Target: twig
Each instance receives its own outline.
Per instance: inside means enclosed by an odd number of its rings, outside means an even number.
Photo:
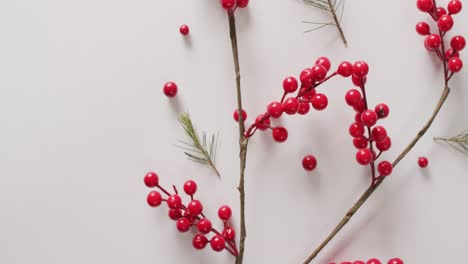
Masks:
[[[348,46],[346,38],[343,31],[339,20],[336,14],[336,11],[331,0],[328,0],[328,3],[330,10],[331,13],[335,22],[335,24],[340,34],[342,40],[346,48]]]

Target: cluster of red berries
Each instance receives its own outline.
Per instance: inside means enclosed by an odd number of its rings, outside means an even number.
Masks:
[[[248,6],[249,2],[249,0],[222,0],[220,1],[223,8],[228,11],[232,11],[236,9],[237,7],[241,8],[245,8]]]
[[[464,36],[458,35],[452,37],[450,44],[451,48],[446,49],[444,43],[444,35],[453,28],[454,22],[452,16],[459,13],[462,9],[462,2],[459,0],[450,0],[446,8],[436,6],[435,0],[417,0],[417,6],[420,11],[428,13],[437,24],[438,32],[432,34],[429,24],[425,22],[419,22],[416,26],[416,30],[421,36],[426,36],[424,44],[427,50],[434,52],[444,64],[451,74],[458,72],[462,69],[463,63],[459,56],[459,52],[464,49],[466,44]],[[446,71],[446,82],[450,79],[451,75],[447,77],[448,73]]]
[[[169,218],[175,221],[178,231],[184,233],[189,231],[192,227],[196,227],[197,232],[192,239],[192,244],[195,249],[202,250],[209,244],[213,250],[219,252],[225,250],[237,257],[238,253],[235,241],[235,230],[227,224],[232,215],[232,211],[230,207],[225,205],[220,207],[218,211],[218,216],[223,222],[224,227],[222,232],[217,231],[212,225],[211,221],[204,216],[202,203],[198,200],[194,199],[194,195],[197,190],[197,185],[193,180],[186,181],[183,187],[184,191],[190,198],[190,202],[185,206],[174,185],[174,195],[169,192],[159,184],[159,177],[155,172],[150,172],[145,175],[144,180],[145,185],[150,188],[157,188],[168,197],[164,199],[159,191],[151,191],[147,197],[147,203],[152,207],[158,207],[165,201],[169,209],[168,214]],[[208,240],[207,235],[213,232],[213,236]]]
[[[381,264],[383,263],[379,260],[374,258],[372,259],[371,259],[366,262],[359,260],[352,262],[342,262],[339,264]],[[404,264],[404,262],[399,258],[392,258],[386,263],[389,264]],[[334,262],[330,263],[328,264],[338,264]]]

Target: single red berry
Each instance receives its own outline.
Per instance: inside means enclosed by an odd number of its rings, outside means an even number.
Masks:
[[[249,2],[249,0],[237,0],[237,7],[242,8],[246,8],[248,6]]]
[[[198,221],[197,225],[197,229],[202,233],[207,234],[212,231],[212,225],[211,221],[205,218],[204,218],[199,221]]]
[[[299,108],[299,102],[297,98],[293,97],[289,97],[284,101],[282,105],[283,111],[287,114],[292,115],[297,113]]]
[[[219,252],[223,250],[225,246],[225,239],[220,235],[214,235],[210,242],[211,248],[215,251]]]
[[[436,10],[436,17],[439,18],[442,16],[447,14],[447,10],[446,9],[442,7],[438,7]]]
[[[463,50],[466,44],[465,38],[464,37],[460,35],[457,35],[452,38],[450,43],[453,50],[458,51],[459,51]]]
[[[361,117],[362,123],[366,126],[371,127],[375,125],[377,123],[378,117],[375,111],[371,110],[366,110],[362,113]]]
[[[160,193],[156,191],[153,191],[149,193],[147,197],[147,203],[152,207],[157,207],[161,204],[162,200],[162,197]]]
[[[193,223],[197,220],[197,216],[194,215],[187,211],[186,210],[183,214],[183,217],[187,218],[191,223]]]
[[[368,264],[383,264],[377,259],[374,258],[369,260],[365,263]]]
[[[372,138],[377,142],[380,142],[386,139],[387,137],[387,133],[385,128],[381,126],[377,126],[373,128],[371,134],[372,134]]]
[[[427,167],[429,162],[427,158],[425,157],[419,157],[418,159],[418,163],[421,168],[423,168]]]
[[[218,215],[220,219],[226,221],[230,219],[232,215],[232,211],[230,207],[226,205],[222,206],[221,206],[218,211]]]
[[[365,99],[362,99],[358,101],[358,103],[352,108],[358,113],[362,113],[365,109],[366,111],[366,104],[364,100]],[[361,119],[362,118],[359,118],[359,122],[362,122]]]
[[[173,82],[168,82],[164,84],[163,91],[166,96],[171,98],[176,96],[178,89],[177,85]]]
[[[286,78],[283,81],[283,88],[286,93],[291,93],[295,92],[298,88],[298,84],[297,79],[291,76]]]
[[[393,169],[393,165],[389,162],[387,161],[383,161],[378,164],[378,172],[383,176],[387,176],[391,174]]]
[[[257,128],[262,131],[268,129],[271,124],[271,120],[272,119],[268,118],[264,120],[263,121],[263,122],[257,124]],[[264,115],[260,115],[256,118],[255,123],[259,122],[263,119]]]
[[[352,80],[353,84],[359,87],[360,87],[366,84],[367,78],[368,77],[362,77],[362,78],[355,75],[352,75]]]
[[[388,117],[390,111],[388,106],[386,104],[382,103],[376,106],[374,110],[376,112],[379,119],[383,119],[387,117]]]
[[[192,222],[188,219],[184,217],[182,218],[181,218],[177,221],[176,226],[179,232],[187,232],[190,228],[192,224]]]
[[[235,230],[233,228],[229,227],[225,228],[222,232],[223,237],[227,240],[233,241],[235,238]]]
[[[372,157],[373,157],[372,153],[369,148],[365,148],[358,150],[356,154],[356,159],[359,164],[363,165],[367,165],[372,161]]]
[[[181,34],[185,36],[188,35],[190,30],[188,26],[184,24],[180,26],[179,30]]]
[[[235,8],[236,4],[236,0],[221,0],[221,4],[224,9],[228,11],[233,10]]]
[[[348,105],[353,107],[358,104],[362,97],[360,92],[358,90],[354,89],[350,89],[346,94],[345,98],[346,102]]]
[[[387,137],[387,138],[380,142],[376,142],[376,146],[378,150],[382,151],[386,151],[390,149],[392,144],[390,137]]]
[[[313,108],[319,111],[324,110],[328,105],[328,101],[327,97],[324,94],[318,93],[314,95],[311,101]]]
[[[361,113],[360,112],[356,112],[355,115],[355,119],[354,117],[355,122],[362,123],[361,118]]]
[[[343,61],[339,66],[337,72],[338,74],[344,77],[348,77],[352,75],[353,71],[353,66],[350,62],[346,61]]]
[[[149,172],[145,175],[144,180],[144,182],[146,186],[151,188],[159,185],[159,178],[157,174],[153,172]]]
[[[173,220],[177,220],[181,218],[182,216],[182,211],[179,209],[169,209],[168,214],[168,216]]]
[[[436,50],[440,47],[441,43],[441,37],[437,34],[430,34],[432,35],[428,35],[425,40],[425,47],[430,51]]]
[[[446,32],[450,30],[453,26],[454,25],[454,21],[452,17],[449,15],[442,15],[438,20],[437,24],[440,30],[444,32]]]
[[[233,114],[233,117],[236,122],[239,122],[239,113],[238,109],[236,109]],[[247,114],[245,110],[243,108],[242,110],[242,114],[243,120],[244,122],[247,118]]]
[[[394,259],[390,259],[388,262],[388,264],[404,264],[402,260],[399,258],[393,258]]]
[[[358,149],[366,148],[368,145],[368,140],[362,137],[358,137],[360,138],[353,138],[353,145]]]
[[[195,181],[191,180],[187,181],[186,181],[183,187],[184,188],[184,192],[188,195],[191,196],[196,193],[197,189],[197,185]]]
[[[196,234],[193,238],[192,243],[193,247],[198,250],[201,250],[205,248],[209,241],[208,240],[203,234]]]
[[[353,74],[358,77],[362,78],[366,76],[368,74],[369,68],[368,64],[366,62],[362,61],[357,61],[359,62],[354,63],[353,68]]]
[[[417,33],[423,36],[431,34],[430,33],[430,29],[429,25],[425,22],[420,22],[416,24],[416,29]]]
[[[350,125],[349,130],[350,135],[355,138],[362,137],[364,134],[365,130],[363,124],[358,122],[355,122]]]
[[[190,213],[196,216],[202,213],[203,209],[202,203],[198,200],[193,200],[188,204],[187,208]]]
[[[316,90],[315,89],[311,89],[311,90],[302,94],[303,101],[304,100],[309,101],[311,101],[313,97],[316,93]]]
[[[314,65],[316,66],[312,66],[311,70],[312,76],[312,80],[315,82],[319,82],[324,80],[326,76],[327,72],[326,68],[321,65]]]
[[[329,59],[326,57],[319,57],[315,62],[316,65],[320,65],[324,67],[327,70],[325,71],[329,71],[331,67],[331,63]]]
[[[434,6],[433,4],[433,0],[417,0],[417,7],[420,11],[425,12],[430,12]]]
[[[298,113],[301,115],[304,115],[308,113],[310,109],[310,104],[307,102],[300,102],[299,105]]]
[[[452,58],[448,60],[448,69],[452,72],[458,72],[463,68],[463,64],[462,60],[458,57],[452,57]]]
[[[172,209],[179,209],[181,207],[182,203],[182,201],[179,195],[175,194],[170,196],[169,196],[167,200],[168,207]]]
[[[269,104],[267,108],[268,113],[274,118],[278,118],[282,115],[283,111],[282,104],[278,102],[273,102]]]
[[[303,85],[308,86],[312,86],[313,84],[313,76],[312,72],[310,68],[305,68],[300,74],[300,80]]]
[[[447,49],[447,50],[445,54],[446,59],[448,60],[453,57],[459,57],[460,55],[458,51],[455,51],[451,48]]]
[[[316,158],[312,155],[308,155],[303,158],[302,163],[303,168],[308,171],[312,171],[316,168],[317,164],[317,162]]]
[[[462,9],[462,2],[459,0],[453,0],[448,3],[448,7],[447,7],[449,14],[455,14],[459,13]]]
[[[272,134],[273,138],[276,142],[281,143],[286,141],[288,137],[288,132],[286,128],[279,126],[274,128],[273,127]]]

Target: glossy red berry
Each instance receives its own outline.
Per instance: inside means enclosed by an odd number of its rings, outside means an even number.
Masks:
[[[167,200],[167,204],[169,208],[174,209],[179,209],[181,207],[182,203],[182,201],[179,195],[175,194],[170,196],[169,196]]]
[[[308,86],[312,86],[313,84],[313,77],[312,70],[309,68],[305,68],[300,74],[300,80],[303,85]]]
[[[445,54],[446,59],[448,60],[453,57],[459,57],[460,55],[458,51],[455,51],[451,48],[447,49],[447,50]]]
[[[312,80],[315,82],[319,82],[325,79],[327,72],[326,68],[324,66],[320,65],[314,65],[316,66],[312,66],[311,70],[312,76]]]
[[[362,137],[364,135],[365,129],[362,123],[356,122],[355,122],[351,124],[349,128],[349,132],[352,137],[357,138]]]
[[[378,150],[382,151],[386,151],[390,149],[392,144],[390,137],[387,137],[387,138],[380,142],[376,142],[376,146]]]
[[[368,77],[364,77],[362,78],[355,75],[352,75],[352,80],[353,84],[359,87],[360,87],[366,84],[367,78]]]
[[[433,0],[417,0],[417,7],[420,11],[425,12],[430,12],[434,6],[433,4]]]
[[[210,242],[211,248],[215,251],[219,252],[223,250],[225,247],[225,239],[220,235],[214,235]]]
[[[177,85],[173,82],[168,82],[164,84],[163,91],[166,96],[171,98],[176,96],[178,89]]]
[[[271,124],[271,120],[272,119],[268,118],[264,120],[263,121],[263,122],[257,124],[257,128],[262,131],[268,129]],[[255,123],[260,122],[263,118],[264,115],[260,115],[256,117]]]
[[[393,165],[389,162],[387,161],[383,161],[378,164],[378,172],[383,176],[387,176],[391,174],[393,169]]]
[[[346,61],[343,61],[339,66],[337,72],[338,74],[344,77],[348,77],[352,75],[353,73],[353,66],[350,62]]]
[[[176,226],[179,232],[185,232],[189,231],[192,224],[190,220],[184,217],[182,218],[181,218],[177,221]]]
[[[287,114],[292,115],[297,113],[299,108],[299,102],[297,98],[293,97],[289,97],[284,101],[282,105],[283,111],[284,112]]]
[[[146,186],[151,188],[159,185],[159,178],[157,174],[153,172],[149,172],[145,175],[144,180],[144,182]]]
[[[308,171],[312,171],[316,168],[317,164],[317,162],[316,158],[312,155],[308,155],[303,158],[302,163],[303,168]]]
[[[431,51],[435,50],[439,48],[441,44],[441,37],[437,34],[432,34],[428,36],[427,36],[425,40],[425,47],[430,51]]]
[[[442,15],[438,20],[437,24],[438,26],[441,31],[446,32],[453,28],[454,22],[454,21],[451,15]]]
[[[222,232],[223,237],[227,240],[233,241],[235,238],[235,230],[233,228],[229,227],[225,228]]]
[[[361,115],[361,120],[364,125],[370,127],[374,126],[377,123],[378,117],[375,111],[371,110],[365,110]]]
[[[466,44],[465,38],[464,37],[460,35],[455,35],[451,40],[450,44],[453,50],[458,51],[459,51],[463,50]]]
[[[303,115],[307,114],[309,112],[310,108],[310,104],[307,102],[300,102],[299,105],[298,114]]]
[[[212,225],[211,221],[205,218],[204,218],[199,221],[198,221],[197,225],[197,229],[202,233],[207,234],[212,231]]]
[[[462,2],[459,0],[453,0],[449,2],[447,7],[449,14],[455,14],[459,13],[462,9]]]
[[[185,182],[183,187],[184,191],[187,195],[191,196],[195,194],[197,190],[197,185],[195,181],[191,180]]]
[[[188,210],[191,214],[196,216],[202,213],[203,209],[202,203],[198,200],[193,200],[188,204],[187,208]]]
[[[320,65],[324,67],[327,70],[325,71],[329,71],[331,67],[331,63],[329,59],[326,57],[319,57],[315,62],[316,65]]]
[[[359,149],[366,148],[368,145],[368,140],[362,137],[358,137],[360,138],[353,138],[353,144],[355,147],[355,148]]]
[[[463,64],[462,60],[458,57],[452,57],[452,58],[448,60],[448,69],[452,72],[458,72],[463,68]]]
[[[267,108],[268,113],[274,118],[278,118],[282,115],[283,111],[282,104],[278,102],[273,102],[269,104]]]
[[[316,93],[316,91],[317,90],[313,89],[309,91],[305,93],[304,92],[302,96],[303,100],[310,101],[311,101],[313,97]]]
[[[388,262],[388,264],[404,264],[402,260],[399,258],[393,258],[394,259],[390,259]]]
[[[288,137],[288,132],[286,128],[279,126],[274,128],[273,127],[272,134],[273,138],[276,142],[281,143],[286,141]]]
[[[285,78],[283,81],[283,88],[286,93],[291,93],[295,92],[298,88],[298,81],[293,77],[292,76]]]
[[[358,150],[356,154],[356,159],[359,164],[363,165],[367,165],[372,161],[373,157],[373,155],[370,149],[366,148],[365,148]]]
[[[423,36],[431,34],[430,33],[430,29],[429,25],[425,22],[420,22],[416,24],[416,29],[417,33]]]
[[[429,162],[427,158],[425,157],[419,157],[418,160],[418,165],[422,168],[423,168],[427,167]]]
[[[324,94],[318,93],[314,95],[311,101],[313,108],[319,111],[324,110],[328,105],[328,101],[327,97]]]
[[[207,238],[203,235],[201,234],[197,234],[193,237],[192,242],[192,244],[195,249],[200,250],[204,249],[208,243],[209,242]]]
[[[372,135],[372,139],[376,141],[376,142],[380,142],[386,139],[387,137],[387,132],[385,128],[381,126],[376,126],[372,129],[371,133]]]
[[[364,100],[362,99],[360,100],[359,100],[357,104],[354,107],[353,105],[353,109],[358,113],[362,113],[365,109],[366,111],[366,104]],[[359,118],[359,122],[362,122],[361,119],[362,118]]]
[[[353,107],[357,105],[362,98],[361,94],[358,90],[354,89],[350,89],[346,94],[345,96],[345,100],[348,105]]]
[[[173,220],[177,220],[181,218],[182,216],[182,211],[179,209],[169,209],[168,214],[168,216]]]
[[[188,26],[184,24],[180,26],[179,30],[181,34],[185,36],[189,34],[189,30],[190,31]]]
[[[369,260],[365,263],[368,264],[383,264],[377,259],[374,258]]]
[[[362,261],[358,260],[359,261],[355,261],[351,264],[366,264]]]
[[[249,0],[237,0],[237,7],[242,8],[246,8],[248,6],[249,2]]]
[[[388,106],[386,104],[382,103],[376,106],[374,110],[376,112],[379,119],[383,119],[387,117],[388,117],[390,111]]]
[[[161,204],[162,200],[162,197],[160,193],[156,191],[153,191],[149,193],[147,197],[147,203],[152,207],[157,207]]]
[[[221,206],[218,211],[218,215],[220,219],[226,221],[230,219],[232,215],[232,211],[230,207],[226,205],[222,206]]]
[[[438,7],[436,10],[436,17],[439,18],[442,16],[447,14],[447,10],[446,9],[442,7]]]
[[[236,0],[221,0],[221,4],[224,9],[230,11],[228,10],[233,10],[235,8],[236,4]]]
[[[233,114],[233,117],[236,122],[239,122],[239,113],[238,109],[236,109]],[[242,110],[242,114],[243,120],[244,122],[247,118],[247,114],[245,110],[243,108]]]
[[[355,63],[354,62],[353,69],[353,75],[354,75],[361,78],[365,77],[368,73],[369,69],[369,67],[367,63],[363,61],[359,61]]]

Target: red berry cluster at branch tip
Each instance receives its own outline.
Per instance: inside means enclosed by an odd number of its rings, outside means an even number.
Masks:
[[[180,26],[179,31],[182,35],[186,36],[188,35],[190,30],[188,26],[185,24],[184,24]]]
[[[450,80],[454,73],[459,72],[463,67],[463,62],[460,58],[459,52],[464,49],[466,43],[464,37],[459,35],[454,36],[450,41],[450,49],[444,41],[444,38],[448,32],[453,28],[454,24],[453,15],[458,14],[462,9],[462,4],[461,0],[453,0],[449,1],[447,8],[435,6],[435,1],[431,0],[417,0],[417,6],[420,11],[428,14],[433,19],[437,26],[437,30],[432,33],[429,24],[425,22],[420,22],[416,24],[416,29],[417,33],[425,37],[424,44],[427,50],[435,53],[444,65],[445,72],[445,79],[446,83]]]
[[[193,228],[199,232],[192,238],[192,244],[195,249],[200,250],[204,249],[209,243],[212,249],[217,252],[225,250],[237,257],[238,252],[235,240],[235,231],[232,227],[228,226],[228,222],[232,216],[232,212],[230,207],[226,205],[221,206],[218,211],[218,216],[223,223],[223,230],[220,232],[214,228],[211,221],[202,213],[204,209],[202,203],[198,200],[194,199],[194,195],[197,191],[197,186],[196,182],[192,180],[186,181],[183,187],[184,192],[190,197],[190,201],[185,205],[178,193],[177,188],[173,186],[174,193],[172,194],[159,184],[159,176],[153,172],[148,172],[144,178],[145,185],[150,188],[158,188],[160,191],[154,190],[147,195],[147,202],[150,207],[159,207],[164,201],[169,209],[168,214],[169,218],[176,221],[176,227],[179,232],[184,233]],[[212,232],[211,240],[206,236]],[[163,198],[161,193],[168,197]]]
[[[427,158],[425,157],[419,157],[418,160],[418,165],[422,168],[424,168],[428,166],[429,162]]]
[[[370,259],[366,262],[359,260],[352,262],[351,261],[339,262],[339,264],[383,264],[380,260],[373,258],[371,259]],[[404,264],[404,262],[399,258],[393,258],[389,260],[388,260],[387,264]],[[331,262],[328,264],[338,264],[337,262]]]
[[[221,5],[224,9],[228,11],[232,11],[236,9],[237,7],[241,8],[245,8],[248,6],[249,2],[249,0],[220,0],[221,4]]]
[[[178,91],[178,87],[176,83],[169,81],[164,84],[163,89],[164,94],[168,97],[171,98],[175,97]]]

